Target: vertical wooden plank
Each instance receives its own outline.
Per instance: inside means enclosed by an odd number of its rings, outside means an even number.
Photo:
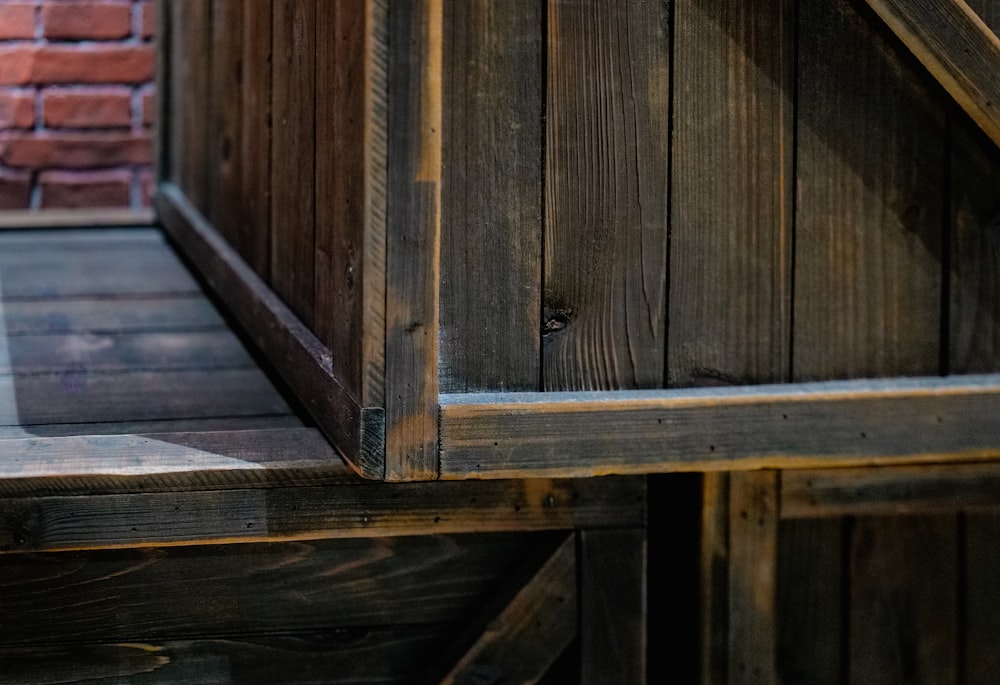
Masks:
[[[774,471],[734,473],[730,475],[729,626],[729,650],[728,683],[777,683],[777,644],[776,599],[778,527],[779,511],[778,474]]]
[[[927,88],[927,76],[917,71],[902,47],[887,42],[879,20],[868,12],[859,15],[847,0],[801,5],[798,130],[798,184],[793,361],[797,380],[931,374],[938,372],[944,165],[943,113]]]
[[[176,13],[176,3],[171,3],[166,0],[157,0],[155,9],[157,28],[155,39],[157,60],[155,141],[156,183],[171,180],[171,165],[173,161],[172,142],[172,123],[171,116],[174,105],[171,99],[171,95],[174,85],[174,72],[177,56],[173,49],[173,34],[172,27],[173,17]]]
[[[170,65],[168,74],[169,86],[168,118],[159,123],[169,127],[168,169],[169,179],[179,186],[183,187],[184,156],[186,147],[185,102],[190,95],[185,86],[184,78],[190,70],[186,63],[191,59],[187,49],[187,38],[188,28],[186,16],[189,5],[168,0],[160,0],[160,6],[170,17],[169,47],[168,45]]]
[[[580,599],[581,682],[585,684],[624,683],[644,683],[646,679],[646,530],[621,530],[581,531],[579,535]]]
[[[968,515],[965,521],[964,554],[964,567],[966,572],[964,587],[964,638],[963,653],[959,655],[964,663],[963,673],[965,685],[987,685],[995,682],[1000,669],[1000,613],[997,609],[1000,605],[1000,546],[996,545],[1000,526],[1000,513],[976,513]]]
[[[888,40],[880,21],[858,3],[838,1],[799,4],[797,171],[793,380],[923,374],[939,372],[939,357],[944,157],[943,113],[935,97],[937,92],[903,48]],[[788,624],[783,652],[788,669],[800,668],[804,682],[818,682],[834,673],[844,677],[842,656],[848,652],[842,625],[864,620],[853,606],[849,617],[840,616],[843,563],[833,563],[843,543],[841,524],[807,521],[796,525],[796,538],[817,554],[800,556],[794,567],[786,566],[778,582],[793,594],[803,578],[811,579],[811,602],[803,597],[783,619]],[[799,555],[791,537],[783,545],[783,556]],[[937,542],[945,546],[955,542],[946,536]]]
[[[180,48],[181,64],[178,86],[185,94],[181,101],[181,115],[183,138],[178,171],[180,186],[186,195],[199,210],[204,212],[206,208],[208,171],[207,165],[209,86],[211,71],[211,0],[188,0],[181,4]]]
[[[270,278],[270,258],[271,136],[272,0],[255,0],[252,5],[245,6],[242,29],[242,60],[243,86],[241,94],[242,121],[239,130],[241,189],[240,205],[243,210],[241,219],[231,232],[233,241],[248,264],[266,280]]]
[[[581,390],[660,387],[663,383],[666,295],[667,218],[667,179],[669,132],[669,49],[667,4],[650,0],[626,3],[552,0],[548,14],[544,276],[544,388],[551,390]]]
[[[932,684],[956,683],[956,600],[957,574],[956,525],[954,516],[908,517],[861,518],[857,521],[851,549],[850,636],[850,682],[868,685],[883,683],[916,682]]]
[[[790,0],[735,2],[723,0],[677,0],[675,13],[676,53],[671,209],[669,333],[667,379],[671,386],[775,382],[787,381],[790,333],[793,129],[794,5]]]
[[[437,474],[438,328],[440,236],[443,15],[442,0],[407,0],[388,4],[389,33],[393,37],[389,61],[389,152],[387,221],[386,304],[386,480],[435,478]]]
[[[950,327],[949,370],[954,373],[995,372],[1000,369],[1000,152],[975,124],[962,114],[952,116],[951,200]],[[964,520],[965,532],[962,548],[964,576],[962,585],[964,616],[960,617],[964,639],[960,655],[964,685],[984,685],[994,682],[1000,669],[1000,613],[996,610],[1000,603],[1000,548],[996,543],[1000,526],[1000,514],[968,512]],[[1000,32],[1000,4],[989,0],[968,0],[969,4],[993,31]]]
[[[371,98],[384,98],[384,66],[374,41],[384,42],[384,10],[378,3],[361,0],[350,0],[339,3],[317,3],[316,201],[315,304],[315,332],[330,349],[334,374],[364,407],[381,405],[382,362],[384,349],[384,206],[384,178],[373,179],[373,174],[385,172],[384,110],[373,112]],[[374,201],[382,205],[373,209]]]
[[[539,389],[540,359],[543,119],[543,4],[534,0],[446,0],[444,32],[448,39],[444,56],[445,110],[444,117],[442,199],[441,346],[440,384],[443,392],[521,391]]]
[[[729,473],[706,473],[703,477],[702,495],[701,548],[699,563],[702,581],[699,593],[700,617],[700,684],[705,685],[722,685],[728,682],[729,654],[728,648],[729,620]]]
[[[838,518],[831,519],[782,521],[779,526],[779,545],[777,601],[778,625],[778,665],[780,680],[784,685],[840,685],[843,681],[841,632],[843,623],[842,600],[844,589],[842,575],[844,522]]]
[[[275,291],[309,327],[313,323],[314,255],[315,112],[316,0],[286,0],[273,3],[273,33],[271,187],[271,284]]]
[[[210,127],[208,151],[209,181],[206,216],[222,235],[232,243],[237,243],[236,226],[242,218],[241,206],[242,198],[239,146],[240,142],[242,79],[242,28],[244,3],[239,0],[212,0],[212,68],[209,111]],[[243,252],[243,245],[235,244],[239,251]]]

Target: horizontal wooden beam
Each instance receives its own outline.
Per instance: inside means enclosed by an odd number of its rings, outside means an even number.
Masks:
[[[891,467],[824,469],[803,471],[791,470],[782,473],[780,517],[790,519],[874,515],[923,515],[935,512],[953,512],[965,509],[1000,509],[1000,462],[982,463],[895,466]]]
[[[996,144],[1000,145],[1000,66],[1000,39],[964,0],[867,0],[868,3],[959,104]]]
[[[159,215],[165,229],[195,266],[206,282],[225,303],[245,331],[313,417],[321,429],[350,463],[364,476],[377,479],[384,478],[385,428],[385,410],[379,407],[362,407],[332,372],[331,352],[218,233],[175,184],[165,183],[159,186],[156,203]]]
[[[150,227],[154,221],[153,210],[109,209],[51,209],[49,210],[11,210],[0,212],[0,230],[16,230],[62,228],[105,228],[114,226],[131,227]]]
[[[557,477],[689,471],[808,468],[980,460],[1000,457],[1000,375],[967,376],[822,382],[818,383],[656,391],[527,393],[443,395],[441,399],[441,477],[446,479],[542,476]]]

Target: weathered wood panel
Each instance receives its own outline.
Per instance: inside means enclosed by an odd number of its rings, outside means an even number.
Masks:
[[[173,72],[177,77],[172,90],[179,106],[173,108],[174,118],[180,122],[180,135],[174,143],[178,152],[172,168],[175,180],[196,204],[205,208],[208,194],[208,175],[209,117],[208,113],[211,70],[211,0],[187,0],[177,4],[173,35],[177,38],[173,43],[175,59]]]
[[[316,0],[292,0],[273,3],[272,50],[272,89],[271,200],[270,285],[307,326],[314,321],[315,133],[316,84],[315,79],[316,40]]]
[[[445,109],[443,142],[441,292],[441,353],[440,384],[443,392],[540,390],[540,347],[543,192],[544,49],[543,45],[544,3],[531,1],[453,0],[445,3],[444,34],[447,38],[444,57]]]
[[[115,300],[76,298],[69,300],[38,300],[3,303],[6,332],[11,337],[51,334],[85,334],[103,335],[117,333],[188,333],[220,331],[225,329],[225,323],[213,306],[203,297],[167,297],[159,298],[144,298],[140,300]]]
[[[243,75],[242,71],[243,49],[242,45],[245,4],[242,0],[211,0],[211,65],[208,114],[209,119],[206,162],[207,166],[208,184],[205,210],[209,218],[222,234],[233,240],[238,234],[238,225],[243,219],[242,205],[243,199],[240,145],[241,139]]]
[[[793,163],[794,155],[792,102],[794,59],[794,22],[792,1],[731,3],[723,0],[678,0],[675,10],[675,73],[670,232],[670,296],[666,379],[671,386],[777,382],[788,380],[790,332]]]
[[[443,39],[443,0],[415,0],[390,5],[388,17],[389,32],[394,38],[389,57],[388,152],[391,161],[387,175],[390,191],[387,205],[386,322],[385,373],[387,390],[385,398],[386,422],[384,478],[391,480],[435,478],[437,474],[437,441],[439,293],[442,158],[441,154]]]
[[[520,533],[483,536],[445,536],[325,541],[278,544],[250,544],[6,555],[0,556],[0,575],[5,579],[0,594],[0,642],[9,645],[72,642],[137,641],[210,635],[220,638],[251,634],[303,632],[353,626],[403,625],[460,621],[491,589],[535,539]],[[54,621],[51,608],[58,607],[59,617]]]
[[[553,1],[548,4],[547,31],[544,283],[544,388],[548,390],[584,390],[661,387],[663,382],[666,303],[668,132],[670,50],[667,6],[658,2],[611,3]]]

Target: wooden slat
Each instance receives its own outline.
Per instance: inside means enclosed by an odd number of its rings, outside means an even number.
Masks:
[[[547,27],[544,316],[544,388],[548,390],[584,390],[661,387],[663,382],[667,267],[667,200],[670,49],[666,6],[656,2],[634,3],[628,7],[614,3],[554,1],[548,4]]]
[[[842,599],[847,580],[843,577],[843,520],[839,519],[782,521],[778,529],[779,544],[777,574],[777,641],[779,682],[795,685],[839,685],[845,681],[843,673],[842,636],[844,603]],[[788,475],[795,472],[783,471],[781,477],[780,516],[785,519],[785,493]]]
[[[328,351],[214,230],[175,186],[165,183],[157,197],[157,206],[165,226],[215,291],[231,305],[232,314],[315,419],[320,427],[348,460],[367,477],[383,478],[384,412],[376,408],[362,408],[332,374]]]
[[[531,1],[455,0],[445,3],[445,33],[448,37],[444,58],[447,107],[444,119],[442,201],[441,344],[440,386],[444,392],[540,390],[540,348],[543,188],[543,3]]]
[[[1000,38],[964,0],[866,0],[869,4],[996,145],[1000,145],[1000,83],[995,77],[1000,68]]]
[[[9,362],[0,353],[0,375],[31,375],[45,373],[60,373],[73,369],[91,372],[123,371],[219,369],[251,368],[256,365],[231,332],[179,333],[166,332],[134,334],[62,334],[23,335],[6,340]],[[0,342],[0,349],[6,345]]]
[[[646,656],[647,644],[646,621],[646,531],[642,529],[629,530],[584,530],[579,533],[580,618],[581,664],[581,683],[641,683],[646,681]]]
[[[849,639],[849,682],[870,684],[908,682],[955,684],[957,669],[957,572],[956,525],[954,516],[939,517],[859,519],[854,527],[851,556]]]
[[[539,680],[575,636],[577,628],[577,574],[575,537],[570,535],[534,576],[487,626],[453,667],[439,682],[443,684],[456,684],[476,682],[494,682],[501,677],[508,682],[533,683]]]
[[[994,681],[1000,669],[1000,651],[996,647],[1000,638],[1000,613],[996,609],[1000,604],[1000,590],[997,583],[997,571],[1000,567],[1000,550],[996,544],[997,532],[1000,528],[1000,512],[968,514],[965,518],[965,530],[962,568],[965,572],[963,605],[965,614],[958,619],[964,622],[962,632],[964,644],[959,645],[959,656],[964,662],[962,682],[968,685],[986,685]]]
[[[791,101],[794,61],[794,2],[730,2],[723,0],[678,0],[675,11],[676,58],[671,190],[670,283],[667,377],[670,386],[776,382],[788,380],[790,331],[793,166],[793,114]]]
[[[0,230],[42,229],[63,228],[103,228],[111,226],[138,227],[146,227],[153,224],[154,218],[152,210],[112,209],[87,209],[79,208],[70,210],[57,209],[35,210],[4,210],[0,217]]]
[[[829,467],[855,465],[976,460],[994,457],[1000,452],[1000,425],[994,419],[1000,408],[1000,378],[988,375],[881,380],[840,381],[771,386],[600,393],[532,393],[443,395],[441,410],[441,478],[593,475],[613,473],[641,473],[690,470]]]
[[[153,156],[155,163],[155,183],[170,180],[172,157],[171,143],[174,133],[171,116],[174,105],[171,98],[171,92],[174,86],[173,72],[180,67],[179,61],[173,51],[173,25],[175,10],[169,2],[158,2],[153,9],[156,28],[156,38],[154,44],[156,52],[156,84],[154,117]],[[150,223],[153,215],[150,211]]]
[[[884,38],[844,0],[803,5],[801,15],[799,83],[794,354],[794,380],[929,374],[938,373],[944,168],[945,164],[942,106],[931,99],[926,83],[898,51],[879,46]]]
[[[271,439],[257,447],[243,475],[248,482],[266,483],[256,471],[267,469],[271,481],[294,480],[297,463],[301,482],[328,480],[334,487],[277,487],[157,493],[136,490],[131,494],[0,498],[0,552],[96,549],[224,542],[282,541],[337,538],[367,538],[408,535],[560,530],[589,526],[643,525],[645,510],[644,489],[633,479],[554,481],[549,480],[446,483],[435,482],[394,486],[363,481],[343,465],[339,474],[321,465],[327,450],[296,453]],[[134,449],[137,459],[155,469],[154,459],[159,455],[174,463],[187,457],[189,476],[199,469],[210,479],[212,470],[220,470],[235,458],[184,448],[180,439],[161,435],[159,442],[146,440],[147,452]],[[641,598],[642,576],[635,577],[638,549],[633,545],[618,549],[629,572],[616,579],[617,595],[603,598],[600,586],[591,589],[606,611],[624,611],[623,600]],[[607,652],[606,667],[633,655],[635,630],[618,633],[620,624],[614,622],[618,651]],[[629,621],[643,607],[630,604]],[[163,443],[164,437],[182,444]],[[223,452],[237,452],[228,445]]]
[[[496,534],[492,535],[440,536],[159,548],[81,552],[0,555],[1,599],[5,610],[0,615],[0,643],[11,645],[72,642],[135,641],[206,636],[221,638],[251,634],[293,633],[354,626],[383,626],[449,622],[463,619],[488,593],[534,538],[529,534]]]
[[[226,685],[253,681],[284,685],[355,683],[407,683],[429,653],[439,648],[452,629],[449,624],[319,632],[284,636],[270,636],[220,640],[157,641],[128,644],[95,644],[0,648],[0,668],[9,682],[40,683],[84,681],[99,684],[130,683],[159,685],[197,683],[204,685]]]
[[[84,251],[99,252],[106,250],[165,247],[165,240],[161,231],[150,227],[121,227],[105,226],[84,228],[67,226],[60,229],[44,228],[37,226],[0,234],[0,244],[6,252],[13,249],[21,252],[36,253],[36,256],[44,256],[51,252],[61,253],[80,250]]]
[[[11,337],[47,334],[72,334],[147,333],[166,332],[185,333],[219,331],[225,329],[225,323],[213,306],[203,297],[192,296],[134,300],[67,299],[41,301],[6,302],[2,305],[7,335]]]
[[[272,16],[272,0],[254,0],[253,11],[244,11],[242,30],[242,96],[239,148],[242,196],[239,203],[242,211],[236,226],[232,227],[232,242],[249,265],[266,280],[270,274],[271,205],[271,141],[272,131],[271,108]]]
[[[443,0],[423,0],[394,6],[388,16],[388,29],[394,40],[389,59],[388,168],[387,243],[386,339],[385,366],[386,451],[384,477],[389,480],[435,478],[437,471],[437,425],[440,240],[443,16]]]
[[[789,471],[784,474],[782,484],[782,516],[788,518],[813,518],[852,515],[913,515],[934,512],[945,512],[968,508],[1000,508],[1000,465],[991,463],[870,468],[823,469],[806,471]]]
[[[178,79],[174,81],[174,93],[185,93],[179,100],[182,138],[177,144],[179,148],[179,158],[174,168],[175,180],[201,211],[206,211],[208,192],[208,172],[209,120],[208,109],[211,68],[211,0],[186,0],[180,9],[179,22],[175,24],[175,32],[179,42],[174,44],[174,53],[180,61],[180,68],[176,70]]]
[[[303,420],[294,414],[279,414],[281,415],[230,417],[204,417],[139,421],[121,421],[86,423],[70,423],[34,425],[29,429],[19,426],[0,426],[0,440],[20,439],[33,436],[42,437],[82,437],[96,435],[112,436],[141,435],[161,433],[208,432],[220,432],[250,430],[266,430],[278,428],[303,428]]]
[[[74,365],[59,372],[41,375],[13,377],[15,403],[0,405],[0,426],[30,426],[38,424],[84,422],[135,421],[223,416],[252,416],[289,414],[291,410],[277,391],[259,369],[102,373],[91,371],[81,365]]]
[[[206,214],[219,231],[231,240],[236,236],[236,226],[242,219],[241,205],[245,196],[241,186],[242,179],[240,150],[242,114],[241,110],[243,83],[242,65],[243,53],[242,45],[244,6],[243,0],[212,0],[211,42],[212,48],[210,87],[208,92],[209,134],[207,154],[208,192]]]
[[[385,340],[385,154],[384,9],[379,2],[353,0],[342,3],[317,3],[317,35],[316,76],[319,95],[316,105],[317,164],[316,171],[315,333],[334,352],[332,356],[333,372],[365,406],[381,406],[383,399]]]
[[[729,522],[730,538],[729,561],[729,647],[728,682],[734,684],[750,682],[777,683],[777,630],[776,601],[779,503],[778,498],[778,474],[772,471],[734,474],[730,475],[730,501]]]
[[[271,258],[270,283],[274,290],[308,326],[314,321],[314,258],[315,106],[316,0],[293,0],[273,3],[272,96],[271,195]]]
[[[701,544],[699,562],[701,581],[699,589],[699,656],[700,678],[698,682],[704,685],[722,685],[728,682],[729,654],[729,495],[730,473],[705,473],[703,479],[701,513]]]

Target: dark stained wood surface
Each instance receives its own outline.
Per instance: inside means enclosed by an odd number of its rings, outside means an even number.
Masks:
[[[522,0],[513,3],[500,0],[451,0],[445,3],[444,33],[446,40],[443,68],[446,100],[443,141],[441,291],[441,348],[440,385],[443,392],[467,392],[540,390],[540,378],[543,182],[544,56],[542,35],[544,3]]]
[[[211,65],[209,97],[207,165],[208,187],[206,210],[211,220],[225,236],[235,236],[243,218],[242,205],[243,199],[240,145],[241,140],[243,75],[243,34],[244,2],[240,0],[211,0]]]
[[[211,40],[212,0],[189,0],[179,3],[169,3],[176,6],[172,35],[175,39],[172,46],[180,64],[173,67],[170,72],[174,77],[172,91],[179,101],[171,119],[180,121],[182,131],[173,144],[178,151],[176,161],[170,166],[173,178],[193,201],[204,207],[207,201],[209,169],[207,164],[210,129],[208,107],[211,83]]]
[[[271,168],[271,203],[270,284],[276,292],[307,326],[314,321],[315,133],[315,94],[316,0],[273,3],[271,106],[272,117]],[[204,211],[205,205],[195,201],[196,206]]]
[[[84,298],[4,302],[5,329],[11,344],[17,344],[13,339],[20,336],[91,334],[209,333],[225,330],[226,325],[212,304],[198,294],[192,293],[188,296],[149,298],[134,300]]]
[[[443,0],[421,0],[396,4],[388,14],[388,31],[398,39],[390,47],[388,70],[388,187],[392,189],[387,198],[386,325],[385,362],[385,465],[383,477],[389,480],[429,479],[437,477],[437,433],[439,321],[439,291],[442,154],[441,150],[442,120]]]
[[[544,291],[544,390],[587,390],[661,387],[663,382],[667,268],[667,203],[670,47],[666,6],[658,2],[616,3],[555,1],[548,3],[546,97]]]
[[[321,631],[290,636],[282,635],[228,639],[158,640],[127,644],[95,644],[0,648],[0,669],[8,682],[25,683],[71,682],[80,680],[100,684],[132,683],[226,685],[233,683],[264,682],[277,685],[328,684],[334,677],[338,683],[363,683],[374,685],[411,682],[412,675],[424,662],[428,653],[440,647],[454,629],[451,625],[422,625],[393,628],[380,627]]]
[[[963,622],[960,628],[964,643],[958,656],[963,661],[964,667],[962,674],[965,685],[985,685],[993,681],[1000,670],[1000,650],[996,649],[1000,633],[1000,613],[995,609],[1000,603],[1000,588],[996,582],[1000,561],[1000,550],[996,544],[997,532],[1000,528],[1000,513],[970,513],[964,517],[964,531],[961,567],[965,570],[964,595],[960,600],[965,614],[958,619]]]
[[[670,291],[667,355],[667,381],[670,386],[779,382],[788,380],[789,367],[794,146],[793,129],[794,9],[792,1],[731,3],[724,0],[678,0],[675,9],[675,60],[670,232]]]
[[[536,538],[522,534],[410,537],[264,544],[260,543],[96,551],[0,555],[0,605],[0,643],[10,645],[41,643],[126,641],[211,636],[220,638],[252,634],[284,634],[353,626],[406,625],[457,621],[486,596]],[[58,607],[58,620],[51,614]]]

